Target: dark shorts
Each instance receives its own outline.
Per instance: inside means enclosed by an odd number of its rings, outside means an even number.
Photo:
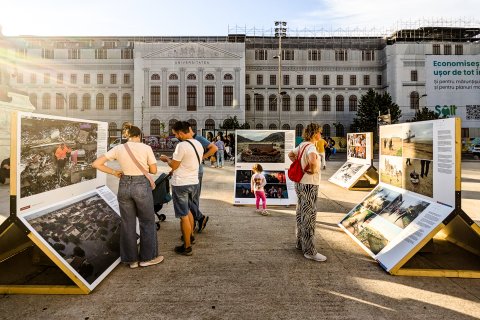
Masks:
[[[178,218],[184,217],[188,215],[189,210],[194,210],[195,205],[193,200],[197,190],[198,186],[197,184],[194,185],[172,186],[172,196],[175,214],[175,217]]]

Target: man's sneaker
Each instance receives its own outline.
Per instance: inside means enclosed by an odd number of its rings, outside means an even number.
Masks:
[[[190,241],[190,242],[192,245],[195,244],[195,237],[192,235],[191,234]],[[184,241],[184,238],[182,234],[180,239],[183,241]]]
[[[138,268],[139,267],[139,263],[137,262],[133,262],[129,264],[129,267],[132,269]]]
[[[319,262],[322,262],[327,260],[327,257],[319,253],[314,254],[316,255],[312,255],[304,254],[304,256],[305,258]]]
[[[196,232],[200,233],[204,230],[208,222],[209,218],[208,216],[203,216],[202,219],[199,220],[198,225],[198,231]]]
[[[142,267],[145,267],[155,265],[161,263],[164,259],[164,257],[162,256],[157,256],[157,257],[151,260],[147,261],[143,261],[138,264]]]
[[[193,251],[191,246],[187,248],[186,249],[183,243],[182,245],[178,246],[175,247],[174,250],[176,253],[184,255],[189,256],[193,254]]]
[[[265,216],[269,216],[271,214],[266,210],[262,210],[261,213],[261,215]]]

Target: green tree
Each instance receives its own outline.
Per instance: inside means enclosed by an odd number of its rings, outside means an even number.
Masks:
[[[374,140],[378,142],[378,133],[377,118],[379,114],[384,115],[390,112],[392,124],[397,123],[401,115],[401,111],[398,105],[392,101],[391,96],[386,92],[381,94],[370,88],[367,93],[361,96],[356,115],[350,128],[352,132],[373,132]]]
[[[439,115],[433,111],[428,109],[427,107],[423,107],[423,108],[416,111],[415,116],[411,119],[406,121],[409,122],[413,122],[422,121],[439,119]]]
[[[246,129],[248,125],[247,123],[240,124],[238,120],[237,116],[231,116],[224,120],[223,125],[220,125],[220,128],[223,129],[234,129],[232,130],[239,129]]]

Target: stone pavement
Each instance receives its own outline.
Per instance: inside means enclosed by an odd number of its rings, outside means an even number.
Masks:
[[[0,319],[101,319],[134,318],[143,319],[476,319],[480,319],[480,279],[433,278],[423,277],[399,277],[389,275],[341,230],[335,224],[368,193],[357,191],[347,191],[326,181],[342,163],[341,158],[330,162],[322,177],[321,196],[318,205],[316,244],[319,251],[328,257],[327,263],[319,263],[304,259],[301,253],[295,249],[295,207],[270,207],[271,216],[267,217],[255,214],[251,206],[232,206],[234,168],[230,165],[222,169],[206,168],[201,206],[210,219],[204,233],[196,235],[197,242],[192,257],[177,256],[172,248],[180,242],[179,222],[174,216],[171,203],[161,211],[168,217],[159,230],[159,247],[166,260],[160,265],[132,270],[120,264],[89,296],[31,295],[5,295],[0,297]],[[473,219],[480,221],[480,175],[477,163],[463,163],[464,204]],[[2,185],[0,193],[3,208],[8,194]],[[110,176],[107,184],[116,192],[116,181]],[[168,171],[163,163],[159,170]]]

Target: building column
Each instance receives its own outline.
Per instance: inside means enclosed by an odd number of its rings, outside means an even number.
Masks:
[[[186,96],[185,77],[185,73],[186,69],[182,67],[181,69],[180,67],[180,73],[179,78],[180,76],[179,95],[179,106],[181,110],[186,111]]]
[[[198,92],[198,96],[197,111],[201,108],[203,111],[205,106],[204,95],[204,87],[203,83],[204,79],[204,68],[200,68],[202,67],[198,68],[198,76],[199,78],[197,92]]]
[[[222,68],[216,68],[215,70],[216,74],[215,77],[216,81],[215,90],[215,107],[216,109],[224,107],[223,106],[223,96],[222,77]]]
[[[150,69],[148,68],[143,68],[144,74],[144,86],[143,101],[143,105],[141,105],[141,116],[140,127],[143,131],[144,129],[150,126],[144,125],[146,121],[149,125],[149,115],[147,118],[147,110],[150,110],[150,98],[149,93],[150,89],[149,78],[149,73]],[[150,113],[149,111],[148,114]]]
[[[234,87],[234,96],[233,107],[235,110],[238,106],[239,107],[241,108],[240,101],[240,93],[241,84],[240,80],[241,80],[240,74],[241,68],[238,68],[238,67],[234,69],[234,82],[235,80]]]
[[[168,72],[167,74],[168,69],[166,68],[162,68],[161,70],[162,74],[161,76],[162,82],[161,87],[162,85],[161,94],[161,106],[165,108],[168,107],[168,87],[167,83],[168,79]]]

